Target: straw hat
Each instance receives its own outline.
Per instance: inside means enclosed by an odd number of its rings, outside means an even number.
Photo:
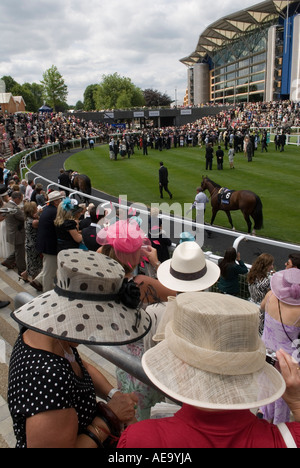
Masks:
[[[280,373],[272,366],[266,362],[266,348],[258,334],[259,320],[259,311],[257,305],[233,296],[208,292],[196,292],[177,295],[175,302],[174,319],[166,327],[166,339],[143,354],[142,363],[145,372],[154,385],[175,400],[197,407],[220,410],[246,409],[255,408],[271,403],[281,397],[285,390],[285,383]]]
[[[41,295],[12,313],[12,317],[23,326],[44,334],[68,341],[88,344],[109,345],[120,345],[133,342],[143,337],[148,331],[151,325],[151,320],[148,314],[139,308],[140,300],[140,293],[138,288],[135,284],[124,279],[124,270],[118,262],[102,254],[78,249],[62,250],[58,255],[57,281],[55,289]]]
[[[62,199],[64,198],[64,194],[63,196],[59,191],[53,191],[48,194],[48,202],[52,202],[57,200]]]
[[[289,305],[300,306],[300,270],[297,268],[290,268],[278,272],[274,274],[271,278],[270,283],[271,289],[274,294],[280,301]]]
[[[160,265],[157,271],[157,277],[161,284],[172,290],[180,292],[198,291],[207,289],[217,281],[220,275],[220,270],[218,266],[211,261],[205,259],[204,254],[198,243],[190,241],[192,242],[184,242],[178,245],[174,251],[171,259],[167,260]]]

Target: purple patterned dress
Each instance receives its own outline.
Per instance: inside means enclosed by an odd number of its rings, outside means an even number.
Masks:
[[[285,331],[284,330],[282,324],[276,320],[267,313],[267,308],[268,304],[266,304],[266,308],[264,329],[262,339],[265,344],[266,348],[276,351],[281,348],[289,354],[295,356],[295,347],[286,334],[286,332],[292,341],[298,339],[300,327],[284,325]],[[290,421],[290,410],[288,406],[282,398],[259,409],[263,412],[263,418],[276,424]]]

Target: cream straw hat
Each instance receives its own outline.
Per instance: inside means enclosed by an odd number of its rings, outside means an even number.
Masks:
[[[285,383],[280,373],[272,366],[266,362],[266,349],[258,334],[259,320],[258,307],[250,302],[229,295],[207,292],[182,293],[176,297],[173,321],[166,326],[166,339],[143,354],[142,363],[145,372],[154,385],[175,400],[197,407],[220,410],[245,409],[255,408],[272,402],[281,397],[285,390]]]
[[[143,337],[149,331],[151,324],[151,319],[147,313],[140,308],[140,292],[135,283],[126,281],[123,267],[116,261],[102,254],[78,249],[62,250],[58,255],[57,283],[55,289],[39,296],[12,313],[12,317],[20,324],[35,331],[67,341],[89,344],[107,345],[120,345],[134,342]]]
[[[217,264],[205,259],[204,253],[197,243],[192,241],[190,242],[184,242],[178,245],[174,251],[171,259],[167,260],[160,265],[157,271],[157,277],[161,284],[172,290],[180,292],[198,291],[207,289],[217,281],[220,275],[220,270]]]

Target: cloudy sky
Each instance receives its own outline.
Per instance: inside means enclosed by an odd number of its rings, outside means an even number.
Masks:
[[[79,100],[83,100],[83,93],[88,85],[101,82],[103,75],[115,73],[130,78],[134,84],[142,89],[153,88],[167,94],[181,104],[184,96],[187,83],[186,67],[178,61],[195,50],[199,36],[208,25],[226,15],[260,2],[256,0],[177,0],[0,0],[0,77],[7,75],[11,76],[19,83],[40,83],[43,73],[53,65],[57,67],[64,79],[69,91],[68,104],[74,104]]]

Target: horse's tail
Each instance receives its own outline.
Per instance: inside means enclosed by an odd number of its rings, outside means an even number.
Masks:
[[[86,184],[85,189],[86,187],[86,193],[90,195],[91,195],[92,188],[91,181],[89,177],[86,177]]]
[[[256,195],[256,205],[252,214],[253,219],[255,223],[254,228],[255,230],[259,230],[263,228],[263,206],[260,197]]]

